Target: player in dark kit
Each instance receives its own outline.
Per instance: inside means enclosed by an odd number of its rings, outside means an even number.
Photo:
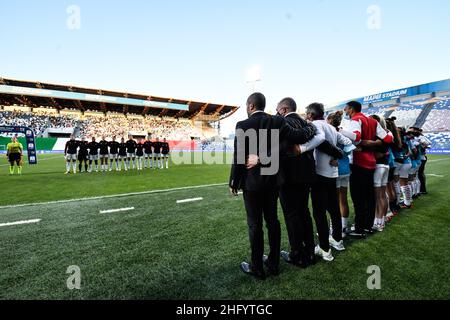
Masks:
[[[88,168],[89,152],[88,143],[84,137],[83,137],[81,141],[79,141],[78,159],[79,163],[79,170],[80,174],[82,171],[83,165],[84,163],[84,167],[85,171],[83,172],[88,172]]]
[[[113,138],[111,142],[109,142],[110,156],[110,162],[109,169],[110,173],[112,171],[113,163],[115,160],[115,165],[116,171],[119,171],[119,148],[120,146],[119,142],[116,141],[116,136],[113,136]]]
[[[106,138],[104,135],[99,143],[100,151],[101,171],[104,172],[108,170],[109,149],[109,144],[107,140],[106,142]]]
[[[153,168],[153,144],[151,141],[151,136],[148,136],[148,138],[144,143],[144,150],[145,164],[145,168]]]
[[[128,171],[127,160],[127,146],[125,142],[125,140],[122,136],[121,141],[119,144],[119,171],[123,170],[122,169],[122,161],[123,163],[125,172],[126,171]]]
[[[133,140],[133,138],[130,134],[129,139],[126,143],[127,149],[128,167],[131,171],[132,168],[134,170],[136,167],[136,152],[137,144],[135,140]]]
[[[140,139],[138,144],[137,145],[136,151],[137,163],[137,167],[138,171],[139,171],[143,170],[143,166],[144,148],[144,144],[142,139]]]
[[[160,169],[162,168],[161,159],[161,153],[162,145],[158,138],[155,139],[157,140],[153,143],[154,153],[154,157],[155,169]]]
[[[169,162],[170,146],[164,137],[164,139],[162,143],[162,166],[163,170],[165,166],[166,169],[169,169]]]
[[[98,172],[98,166],[99,150],[100,146],[98,142],[97,143],[95,137],[93,137],[91,142],[88,144],[89,152],[89,172],[91,173],[93,169],[93,165],[92,167],[93,162],[95,162],[95,171]]]
[[[71,173],[70,172],[71,166],[71,161],[72,163],[73,169],[73,173],[76,174],[76,165],[77,157],[78,143],[75,139],[75,135],[71,135],[70,139],[66,144],[65,148],[66,168],[66,175]]]

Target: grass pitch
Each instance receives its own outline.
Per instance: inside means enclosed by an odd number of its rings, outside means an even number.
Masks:
[[[336,255],[336,261],[330,264],[322,262],[306,271],[281,263],[281,276],[259,282],[242,274],[238,267],[240,262],[249,259],[249,245],[242,197],[236,198],[229,196],[227,185],[222,185],[64,203],[43,204],[21,207],[0,207],[0,224],[22,220],[41,219],[41,223],[0,228],[0,299],[449,299],[450,253],[448,247],[449,242],[450,210],[448,178],[450,174],[450,157],[430,157],[428,182],[430,194],[416,201],[414,211],[404,211],[388,227],[385,232],[373,236],[364,241],[346,242],[348,251]],[[229,174],[229,165],[200,166],[190,165],[176,166],[167,171],[156,171],[86,174],[64,176],[64,159],[59,155],[40,156],[40,164],[35,167],[25,167],[23,176],[9,177],[5,159],[0,160],[0,206],[73,199],[194,186],[227,183]],[[367,268],[372,265],[380,266],[382,290],[367,290]],[[67,268],[74,265],[81,268],[81,290],[67,290]],[[133,211],[103,214],[100,210],[134,207]],[[203,196],[203,201],[179,204],[175,201]],[[288,249],[287,235],[283,226],[283,248]],[[280,209],[280,220],[284,223]]]

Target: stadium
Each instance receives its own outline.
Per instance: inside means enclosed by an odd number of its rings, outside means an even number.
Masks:
[[[0,127],[24,127],[32,129],[36,137],[37,165],[25,165],[22,175],[8,176],[7,163],[2,156],[0,178],[2,194],[0,202],[0,269],[0,299],[153,299],[157,300],[224,299],[296,300],[309,299],[447,299],[450,293],[446,285],[450,262],[446,249],[450,239],[448,231],[450,206],[447,197],[449,190],[445,179],[450,173],[447,156],[450,152],[450,80],[446,80],[359,98],[365,114],[376,114],[396,118],[399,126],[421,128],[432,143],[427,170],[429,195],[416,201],[414,210],[400,214],[383,234],[377,234],[363,242],[348,240],[346,252],[337,254],[335,263],[329,265],[321,262],[312,268],[300,271],[287,265],[281,265],[282,276],[262,283],[250,279],[238,272],[237,263],[247,256],[248,240],[242,199],[228,195],[229,162],[212,165],[193,163],[171,164],[170,170],[119,172],[64,176],[64,146],[71,135],[91,137],[112,136],[154,137],[167,138],[173,151],[195,153],[210,151],[231,157],[232,139],[222,139],[219,124],[238,110],[237,106],[183,100],[35,82],[0,79]],[[383,271],[382,290],[367,290],[368,266],[378,265]],[[68,290],[68,278],[74,270],[81,270],[81,290]],[[0,137],[0,148],[4,152],[13,134],[7,133]],[[332,108],[328,112],[344,109],[344,103]],[[288,248],[287,238],[283,237],[282,247]]]
[[[403,314],[430,306],[429,311],[450,298],[450,232],[450,67],[448,63],[450,19],[450,1],[430,0],[324,1],[199,0],[143,1],[91,1],[17,0],[0,2],[0,36],[4,49],[0,51],[0,306],[10,306],[14,315],[27,311],[37,316],[39,306],[49,306],[49,315],[59,303],[79,312],[85,305],[102,307],[102,314],[124,312],[127,318],[141,306],[143,314],[173,318],[230,318],[245,316],[284,318],[307,316],[309,306],[313,317],[387,316],[389,303]]]

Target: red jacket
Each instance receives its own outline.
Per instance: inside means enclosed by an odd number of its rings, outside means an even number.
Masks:
[[[367,140],[376,141],[378,137],[386,143],[393,143],[393,136],[386,133],[375,119],[366,116],[362,113],[358,113],[352,117],[352,121],[360,123],[362,129],[354,131],[356,138],[355,142],[358,143],[363,140]],[[376,170],[376,162],[375,153],[372,151],[363,151],[361,152],[354,152],[353,157],[353,164],[360,167],[371,170]]]

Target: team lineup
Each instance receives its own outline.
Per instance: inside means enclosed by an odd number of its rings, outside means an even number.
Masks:
[[[166,139],[152,141],[150,136],[146,139],[139,139],[137,143],[130,134],[127,141],[122,137],[120,143],[114,135],[111,141],[107,141],[104,135],[101,141],[97,142],[94,136],[89,143],[84,137],[80,140],[76,140],[73,134],[70,139],[66,144],[64,153],[66,161],[66,174],[77,173],[77,160],[78,162],[78,172],[85,172],[85,173],[113,171],[113,166],[117,172],[122,171],[122,167],[125,171],[132,170],[136,170],[141,171],[145,169],[169,169],[169,161],[170,147]]]

